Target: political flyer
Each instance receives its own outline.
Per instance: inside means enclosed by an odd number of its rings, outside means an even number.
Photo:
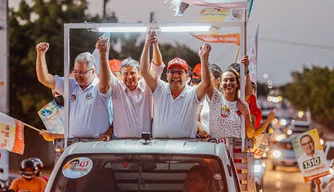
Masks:
[[[258,159],[262,157],[265,152],[270,145],[271,144],[270,139],[271,141],[271,133],[265,133],[260,135],[256,138],[256,140],[254,150],[254,158]]]
[[[49,131],[54,134],[64,134],[64,109],[61,105],[60,107],[54,100],[44,106],[38,113],[48,131]]]
[[[292,143],[300,169],[304,178],[305,183],[313,180],[330,174],[329,169],[328,163],[325,156],[322,145],[321,146],[318,133],[316,129],[311,130],[296,136],[292,137]]]

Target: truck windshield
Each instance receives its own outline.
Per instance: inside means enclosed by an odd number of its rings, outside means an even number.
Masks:
[[[160,191],[183,192],[188,172],[193,166],[204,166],[211,176],[207,191],[218,192],[228,192],[227,184],[222,162],[218,157],[209,155],[192,155],[146,154],[145,155],[139,154],[81,154],[67,157],[63,162],[52,185],[51,191],[60,192],[79,192],[110,191],[115,192]],[[73,161],[73,174],[69,176],[65,169],[69,169]],[[203,178],[198,178],[198,182],[203,181]],[[84,158],[87,161],[79,161]],[[199,173],[199,176],[204,175]],[[77,165],[75,161],[78,161]],[[85,166],[90,168],[85,168]]]

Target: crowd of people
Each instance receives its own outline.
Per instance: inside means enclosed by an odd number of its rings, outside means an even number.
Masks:
[[[57,75],[50,74],[47,66],[46,53],[49,48],[49,43],[42,42],[37,45],[36,71],[39,82],[51,89],[55,97],[55,101],[60,105],[64,104],[62,97],[69,100],[69,138],[90,138],[105,141],[118,138],[141,138],[141,132],[150,132],[154,138],[241,138],[242,116],[245,121],[246,137],[253,138],[261,134],[268,126],[275,116],[273,110],[267,120],[261,124],[262,116],[261,111],[257,106],[255,94],[256,90],[255,83],[250,80],[248,69],[249,61],[247,56],[243,57],[240,62],[246,69],[245,74],[240,74],[240,64],[234,62],[223,71],[218,65],[209,62],[211,47],[208,43],[200,47],[199,52],[200,63],[192,69],[185,60],[177,57],[169,61],[167,65],[167,82],[163,81],[160,77],[165,67],[159,47],[157,34],[153,31],[149,31],[143,48],[141,57],[139,62],[129,57],[122,61],[115,59],[109,60],[108,56],[110,45],[107,39],[99,38],[96,44],[99,54],[99,72],[96,71],[96,62],[94,56],[88,52],[81,53],[76,58],[69,82],[69,96],[64,95],[64,78]],[[39,182],[38,187],[45,188],[45,181],[38,177],[36,166],[32,167],[31,160],[25,160],[21,165],[22,178],[16,180],[11,187],[16,190],[19,183]],[[200,174],[205,178],[199,183],[197,176],[196,183],[202,190],[207,189],[210,183],[210,178],[205,176],[206,172],[205,167],[198,166],[190,170],[186,179],[185,189],[192,187],[187,183],[193,183],[191,176]],[[39,132],[46,140],[51,141],[58,138],[64,138],[64,134],[53,134],[48,131]],[[239,98],[241,75],[245,76],[245,87],[246,103]],[[150,50],[151,46],[153,50],[152,60],[150,62]],[[189,189],[185,191],[195,191]]]
[[[239,98],[240,82],[240,66],[237,62],[229,66],[224,71],[216,64],[209,64],[209,55],[211,51],[211,45],[205,44],[199,48],[199,55],[201,63],[197,64],[192,72],[190,67],[186,61],[177,57],[169,61],[167,65],[167,82],[159,79],[165,66],[162,60],[162,54],[159,49],[157,33],[150,31],[147,36],[139,63],[130,57],[122,61],[114,59],[109,61],[107,57],[110,47],[108,40],[100,37],[95,46],[99,52],[100,68],[97,76],[95,58],[88,52],[79,54],[76,58],[72,72],[74,78],[69,79],[70,92],[69,98],[69,138],[94,138],[107,141],[113,138],[140,138],[142,132],[151,132],[153,138],[206,138],[210,137],[217,138],[241,138],[241,115],[245,120],[246,134],[249,139],[262,133],[266,128],[272,119],[270,119],[261,125],[261,110],[257,107],[255,94],[252,90],[252,84],[247,69],[245,74],[246,84],[246,103]],[[50,88],[59,95],[64,95],[64,78],[49,73],[45,56],[50,44],[41,42],[36,47],[37,52],[36,69],[38,80],[44,85]],[[42,131],[41,135],[47,140],[65,137],[61,134],[52,134],[47,131]],[[245,55],[240,62],[248,69],[249,61]],[[150,47],[153,47],[153,57],[150,63]]]

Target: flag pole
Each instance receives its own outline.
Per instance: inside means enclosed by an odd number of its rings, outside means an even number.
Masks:
[[[234,62],[235,64],[237,62],[240,50],[240,46],[239,44],[238,48]]]
[[[38,132],[42,131],[41,130],[30,125],[22,122],[24,125]]]

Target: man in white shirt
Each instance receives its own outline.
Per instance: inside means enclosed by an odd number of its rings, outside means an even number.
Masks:
[[[197,86],[191,87],[186,84],[188,75],[188,64],[183,60],[179,58],[175,58],[168,63],[167,72],[167,77],[168,83],[166,83],[155,76],[149,69],[149,47],[144,47],[141,59],[141,71],[142,75],[153,94],[153,110],[154,115],[152,129],[152,134],[154,138],[195,138],[197,129],[197,114],[198,106],[205,96],[210,84],[210,73],[208,65],[208,61],[209,53],[211,49],[210,45],[206,44],[200,48],[199,53],[203,67],[202,68],[202,82]]]
[[[70,100],[69,103],[70,116],[69,121],[69,138],[98,138],[101,140],[106,140],[110,139],[112,129],[109,129],[110,126],[108,108],[108,102],[110,99],[111,72],[108,65],[107,53],[109,52],[110,46],[107,40],[100,37],[96,44],[96,46],[99,51],[101,64],[100,69],[100,75],[99,79],[95,73],[95,59],[91,54],[87,52],[79,54],[75,60],[74,69],[72,72],[75,78],[69,78],[70,98],[64,94],[64,79],[57,75],[53,76],[48,72],[45,54],[49,48],[49,44],[45,42],[39,43],[36,47],[37,52],[36,65],[36,69],[38,80],[44,85],[58,92],[66,98]],[[63,138],[64,134],[52,134],[47,131],[42,131],[40,134],[47,140],[52,140],[58,138]]]
[[[142,132],[151,132],[152,120],[152,115],[151,111],[152,107],[152,95],[145,81],[141,77],[140,70],[140,66],[138,62],[130,58],[127,58],[121,62],[120,68],[122,81],[119,81],[112,73],[111,78],[111,91],[114,114],[113,129],[114,127],[114,136],[117,138],[140,138]],[[148,49],[152,44],[153,48],[153,61],[151,64],[151,71],[156,76],[160,76],[164,67],[157,40],[156,34],[150,33],[147,37],[144,47]]]
[[[327,161],[326,162],[324,151],[320,150],[315,150],[315,144],[313,139],[310,135],[306,134],[300,138],[300,145],[301,145],[304,152],[301,156],[298,157],[298,159],[299,167],[304,170],[307,169],[308,169],[321,164],[324,163],[326,168],[328,168]],[[308,161],[311,160],[310,162]]]

